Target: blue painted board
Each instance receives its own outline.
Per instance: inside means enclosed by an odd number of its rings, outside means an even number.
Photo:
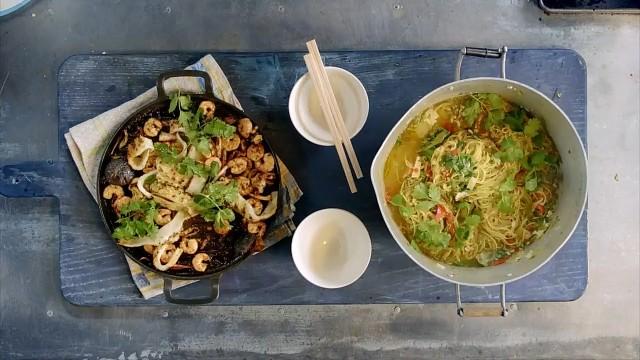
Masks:
[[[252,257],[222,277],[220,299],[214,304],[352,304],[375,303],[433,303],[454,301],[454,286],[423,271],[404,254],[387,231],[376,204],[368,173],[373,156],[389,130],[410,106],[432,89],[452,81],[457,51],[443,50],[413,51],[329,52],[324,54],[326,64],[342,67],[354,73],[363,83],[368,93],[371,106],[367,123],[353,142],[366,175],[358,184],[359,193],[350,195],[339,166],[335,150],[310,144],[298,135],[289,120],[287,106],[289,92],[296,80],[306,72],[301,53],[214,53],[247,113],[265,123],[264,130],[276,151],[289,167],[305,193],[297,206],[296,222],[317,209],[336,207],[354,212],[366,225],[373,239],[373,254],[370,265],[362,278],[349,287],[335,290],[320,289],[308,283],[297,273],[290,255],[290,240],[286,239],[263,253]],[[56,196],[60,204],[60,274],[62,295],[75,305],[108,306],[166,304],[162,296],[145,301],[132,282],[122,254],[117,250],[101,222],[97,207],[86,190],[71,160],[63,135],[70,127],[123,103],[155,85],[156,76],[166,70],[182,68],[198,60],[204,53],[179,54],[79,55],[71,57],[60,67],[58,76],[59,128],[59,157],[56,161],[24,163],[4,167],[0,173],[0,193],[9,196]],[[510,50],[507,62],[507,77],[530,85],[553,99],[571,118],[586,143],[586,66],[582,58],[572,50],[546,49],[542,50]],[[571,301],[581,296],[587,285],[587,219],[585,214],[573,236],[553,260],[532,275],[507,286],[507,301]],[[496,60],[465,58],[462,77],[498,75],[499,65]],[[497,301],[498,288],[464,288],[464,301],[471,302]],[[198,284],[180,290],[186,295],[198,293]]]

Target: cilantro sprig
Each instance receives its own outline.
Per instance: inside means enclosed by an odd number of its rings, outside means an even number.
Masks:
[[[496,157],[503,161],[510,162],[514,162],[522,160],[524,157],[524,151],[516,141],[511,137],[507,137],[501,141],[500,146],[500,151],[495,154]]]
[[[171,101],[170,103],[169,112],[173,113],[177,108],[179,111],[178,121],[185,130],[185,133],[188,139],[189,144],[194,146],[201,154],[209,154],[209,139],[212,137],[227,138],[231,138],[235,133],[236,128],[215,117],[211,120],[203,123],[202,118],[203,113],[202,109],[198,109],[195,113],[192,110],[193,103],[190,96],[177,93],[170,96]]]
[[[196,175],[202,177],[215,176],[220,171],[218,162],[213,162],[211,166],[207,166],[194,160],[194,159],[187,157],[181,158],[177,151],[169,147],[168,145],[160,143],[154,144],[154,149],[163,163],[175,166],[177,171],[181,174],[187,176],[191,176]]]
[[[464,178],[471,176],[473,173],[474,168],[474,164],[472,159],[470,155],[466,154],[456,155],[445,154],[442,159],[442,162],[444,166],[452,170],[456,173],[461,175]]]
[[[207,184],[202,193],[195,195],[193,199],[195,209],[205,220],[214,222],[216,227],[226,227],[231,222],[235,220],[235,213],[228,207],[236,201],[239,195],[236,182],[225,184],[218,182]]]
[[[121,207],[120,214],[120,218],[116,221],[118,225],[114,230],[112,235],[114,239],[124,240],[143,237],[155,234],[159,230],[153,219],[157,212],[155,201],[149,200],[133,200]]]
[[[450,132],[443,128],[438,128],[426,137],[422,144],[420,151],[420,155],[429,160],[432,156],[436,148],[444,142],[450,134]]]

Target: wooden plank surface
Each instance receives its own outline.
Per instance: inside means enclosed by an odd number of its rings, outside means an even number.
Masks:
[[[350,287],[337,290],[319,289],[306,282],[296,271],[291,259],[288,238],[259,256],[254,256],[222,277],[220,304],[284,304],[429,303],[454,301],[454,286],[425,273],[405,255],[390,236],[379,213],[368,177],[368,169],[374,154],[389,130],[412,104],[432,89],[452,80],[457,51],[325,52],[325,63],[350,70],[363,82],[370,98],[370,116],[363,130],[353,141],[365,171],[365,180],[358,183],[359,192],[351,196],[339,170],[335,151],[308,143],[296,133],[288,118],[287,105],[289,91],[297,79],[306,72],[301,53],[219,53],[214,55],[227,75],[247,113],[265,123],[265,132],[306,193],[298,205],[297,222],[313,211],[328,207],[344,208],[361,218],[373,237],[373,255],[370,266],[362,278]],[[5,167],[0,175],[0,192],[9,196],[57,196],[60,201],[60,275],[63,296],[74,304],[96,306],[163,304],[162,296],[143,301],[131,280],[122,256],[111,241],[99,218],[97,207],[84,187],[74,167],[62,136],[70,127],[132,98],[154,85],[157,75],[166,70],[182,68],[196,61],[204,54],[158,54],[154,55],[80,55],[69,58],[60,69],[58,81],[60,157],[58,161],[25,163]],[[569,50],[512,50],[507,61],[507,77],[531,85],[556,101],[574,122],[582,138],[586,142],[586,67],[580,56]],[[585,215],[573,237],[551,262],[530,276],[507,286],[507,301],[568,301],[578,298],[584,291],[587,281],[587,228]],[[466,58],[463,67],[463,77],[498,74],[499,62],[490,60]],[[497,301],[498,288],[463,288],[463,295],[467,302]],[[182,290],[187,293],[199,291],[195,286]]]

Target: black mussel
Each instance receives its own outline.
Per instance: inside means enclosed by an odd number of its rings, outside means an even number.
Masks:
[[[103,177],[103,182],[116,185],[124,186],[128,185],[135,175],[133,169],[129,165],[125,159],[119,158],[114,158],[106,165]]]

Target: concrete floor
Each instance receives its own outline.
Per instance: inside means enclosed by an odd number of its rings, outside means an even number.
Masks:
[[[453,305],[416,305],[165,308],[78,308],[65,303],[59,292],[58,271],[57,204],[51,199],[0,199],[0,358],[85,358],[89,359],[230,358],[354,358],[358,359],[399,358],[640,358],[639,252],[640,219],[640,16],[608,15],[546,16],[532,2],[519,0],[428,1],[424,0],[369,1],[361,0],[323,1],[117,1],[37,1],[22,12],[0,21],[0,166],[27,160],[57,159],[57,125],[56,70],[68,55],[83,53],[194,50],[233,50],[242,51],[303,49],[305,40],[315,36],[324,49],[384,49],[457,48],[464,45],[526,47],[566,47],[576,49],[585,59],[588,67],[590,284],[584,296],[574,303],[523,303],[506,319],[459,319]],[[6,266],[8,257],[23,259],[24,269]],[[51,140],[31,142],[32,137]]]

